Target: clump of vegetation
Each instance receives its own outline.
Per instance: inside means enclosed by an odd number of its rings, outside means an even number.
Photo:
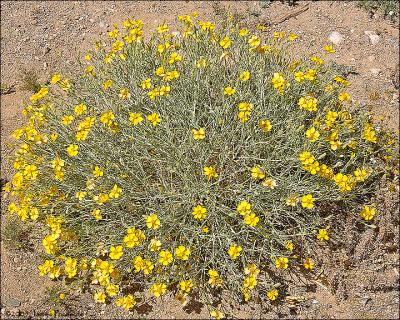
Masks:
[[[7,247],[12,249],[21,250],[31,250],[33,246],[32,245],[30,236],[32,232],[32,224],[23,223],[20,218],[16,216],[10,216],[8,215],[4,217],[2,228],[2,240]]]
[[[35,93],[39,91],[41,88],[41,83],[40,85],[38,74],[33,70],[22,69],[20,73],[20,77],[19,81],[21,90],[30,91]]]
[[[360,0],[362,1],[358,1],[358,5],[373,14],[377,12],[383,15],[384,17],[394,21],[398,20],[400,7],[399,6],[399,2],[396,0],[383,0],[379,1],[373,0]]]
[[[159,25],[148,41],[143,40],[142,20],[125,20],[121,31],[116,27],[108,33],[109,40],[96,43],[95,48],[84,56],[82,75],[73,79],[59,73],[53,75],[49,86],[43,87],[30,98],[30,102],[23,110],[29,121],[12,134],[19,142],[14,161],[15,174],[4,189],[14,198],[7,210],[18,215],[22,221],[34,220],[47,232],[42,241],[46,259],[39,267],[40,274],[56,280],[65,280],[93,293],[94,300],[101,304],[110,302],[131,311],[146,288],[157,298],[171,291],[182,302],[195,291],[215,319],[224,317],[224,306],[213,307],[221,290],[229,290],[238,303],[254,299],[261,303],[271,303],[285,296],[282,275],[296,269],[312,273],[321,266],[313,248],[330,242],[330,228],[346,214],[353,214],[367,224],[380,214],[372,199],[382,177],[393,179],[392,163],[396,146],[393,136],[354,105],[347,89],[349,82],[320,57],[314,56],[293,60],[291,50],[296,47],[297,35],[277,32],[268,35],[261,26],[254,30],[239,27],[230,19],[221,22],[219,29],[213,22],[199,20],[195,14],[177,17],[183,25],[179,33],[172,33],[167,24]],[[328,45],[324,49],[324,56],[334,52],[334,48]]]

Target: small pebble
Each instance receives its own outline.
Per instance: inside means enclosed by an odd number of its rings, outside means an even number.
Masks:
[[[381,73],[381,69],[377,68],[371,68],[370,71],[372,75],[377,76]]]
[[[340,32],[334,31],[330,33],[328,37],[329,41],[337,45],[341,44],[344,40],[344,37],[339,33]]]

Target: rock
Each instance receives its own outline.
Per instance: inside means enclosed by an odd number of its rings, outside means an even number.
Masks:
[[[381,73],[381,69],[377,68],[371,68],[370,71],[372,75],[377,76]]]
[[[368,55],[368,60],[372,62],[373,61],[375,60],[375,56],[373,55],[369,56]]]
[[[21,302],[17,299],[10,297],[12,298],[9,298],[7,302],[9,303],[7,304],[13,307],[19,307],[21,304]]]
[[[50,50],[50,47],[47,46],[43,48],[43,55],[44,55],[50,52],[51,48]]]
[[[344,40],[344,37],[339,33],[340,32],[334,31],[330,33],[328,37],[329,41],[337,45],[341,44]]]
[[[101,28],[105,28],[106,24],[102,21],[99,23],[99,27]]]
[[[20,314],[20,310],[17,308],[13,308],[12,310],[11,308],[9,314],[14,317],[17,316],[21,315]]]
[[[363,305],[364,306],[366,306],[368,302],[372,300],[369,296],[365,295],[367,296],[362,297],[361,302]]]
[[[316,299],[314,299],[310,302],[313,304],[317,304],[320,302]]]
[[[381,38],[377,35],[370,35],[369,38],[370,36],[370,40],[371,44],[375,45],[379,43],[380,39]]]
[[[380,36],[378,35],[373,31],[365,31],[364,33],[368,36],[371,43],[371,44],[376,45],[380,40]]]
[[[90,23],[94,23],[95,20],[92,18],[90,18],[89,21]]]

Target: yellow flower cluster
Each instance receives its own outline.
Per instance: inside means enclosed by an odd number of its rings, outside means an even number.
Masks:
[[[178,16],[183,28],[176,34],[165,22],[158,26],[148,42],[143,39],[142,20],[125,20],[121,29],[114,25],[105,42],[99,41],[84,57],[82,77],[71,80],[57,72],[51,77],[50,84],[32,95],[23,110],[28,123],[12,133],[17,142],[13,162],[14,174],[3,190],[11,199],[7,210],[26,223],[36,223],[48,230],[41,240],[46,257],[39,267],[39,275],[78,285],[88,284],[97,304],[111,303],[130,311],[142,299],[139,292],[127,294],[127,286],[133,282],[147,288],[153,297],[160,298],[169,290],[176,292],[176,298],[184,303],[193,290],[206,294],[205,288],[230,289],[246,301],[262,292],[266,300],[275,301],[286,294],[270,275],[300,269],[310,272],[319,265],[309,252],[305,255],[299,243],[317,242],[322,245],[329,244],[331,226],[339,213],[333,211],[329,222],[326,213],[332,203],[341,208],[355,208],[359,220],[369,223],[377,214],[375,204],[363,205],[384,172],[392,172],[386,177],[399,175],[390,167],[396,160],[394,138],[360,111],[350,113],[347,109],[353,102],[346,88],[350,83],[339,75],[332,77],[329,63],[315,56],[301,60],[286,60],[282,48],[291,44],[298,36],[278,31],[265,38],[268,29],[260,25],[254,32],[236,25],[230,17],[225,28],[219,31],[213,22],[198,20],[197,14]],[[221,311],[214,309],[209,314],[218,320],[226,316]],[[335,53],[333,46],[325,46],[325,53]]]

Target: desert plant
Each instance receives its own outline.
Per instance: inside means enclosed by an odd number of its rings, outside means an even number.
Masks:
[[[373,15],[376,12],[378,12],[384,16],[384,17],[394,21],[398,19],[400,7],[399,6],[399,2],[394,0],[379,0],[381,1],[373,0],[359,0],[358,2],[358,6],[367,10]]]
[[[41,89],[41,85],[39,81],[39,77],[36,71],[34,70],[28,70],[24,68],[20,71],[19,81],[21,86],[19,86],[21,90],[30,91],[35,93],[39,91]]]
[[[307,57],[302,60],[292,60],[290,51],[298,36],[277,31],[265,38],[262,26],[252,31],[237,26],[229,18],[217,29],[213,22],[199,20],[195,16],[178,16],[183,28],[180,33],[172,33],[166,24],[159,25],[148,41],[143,40],[142,22],[138,20],[123,21],[123,32],[116,27],[108,33],[109,40],[99,43],[83,58],[82,75],[73,79],[58,73],[51,78],[51,84],[33,95],[24,110],[29,122],[13,134],[20,142],[14,163],[15,175],[5,189],[15,198],[8,209],[24,220],[35,220],[48,232],[43,241],[43,247],[48,257],[39,268],[41,274],[56,279],[65,279],[93,291],[94,299],[101,304],[111,300],[129,310],[133,308],[140,289],[148,288],[156,298],[171,290],[183,301],[192,291],[198,291],[201,301],[211,306],[218,290],[229,290],[239,302],[258,297],[258,301],[273,301],[284,295],[283,287],[276,284],[275,277],[299,266],[311,273],[319,260],[313,254],[313,246],[330,240],[328,227],[346,211],[368,221],[373,219],[376,211],[371,199],[378,185],[377,181],[391,169],[384,164],[392,162],[393,137],[354,104],[351,112],[352,99],[346,90],[349,82],[334,71],[321,57]],[[220,319],[224,312],[210,307],[211,315]],[[335,51],[328,45],[325,54]]]

